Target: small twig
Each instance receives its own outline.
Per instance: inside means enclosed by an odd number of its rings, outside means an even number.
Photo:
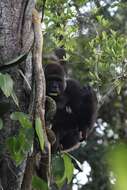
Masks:
[[[110,87],[110,88],[107,92],[101,99],[98,105],[98,111],[100,108],[104,103],[107,99],[112,93],[119,84],[115,83],[115,81],[126,79],[127,79],[127,74],[123,73],[123,75],[121,75],[114,79],[114,81],[112,85],[112,87]]]
[[[111,87],[110,88],[107,92],[101,99],[98,104],[97,112],[98,110],[99,112],[99,110],[105,102],[107,99],[111,94],[113,92],[117,85],[115,85]]]
[[[21,75],[26,83],[28,87],[29,90],[31,90],[31,87],[26,77],[20,69],[18,70]]]

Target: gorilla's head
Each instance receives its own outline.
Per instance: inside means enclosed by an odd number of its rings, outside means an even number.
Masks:
[[[56,99],[58,97],[62,95],[66,87],[65,73],[63,68],[60,64],[56,63],[50,63],[52,64],[47,64],[44,71],[46,80],[46,93],[47,95],[52,97]]]

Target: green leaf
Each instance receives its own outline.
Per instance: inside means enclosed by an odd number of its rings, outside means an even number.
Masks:
[[[72,162],[74,165],[74,167],[80,171],[82,171],[82,165],[75,157],[68,153],[65,154],[70,157],[72,161]]]
[[[64,166],[64,161],[60,154],[59,155],[55,155],[52,159],[52,164],[53,174],[56,178],[58,175],[58,179],[60,177],[61,178],[64,174],[65,167]]]
[[[16,163],[17,166],[24,160],[29,150],[31,149],[32,145],[33,136],[30,137],[26,135],[26,131],[29,129],[25,129],[25,132],[24,130],[22,131],[21,129],[19,135],[15,137],[10,137],[7,141],[7,147],[10,153],[12,158]],[[29,133],[33,132],[34,131],[29,131]],[[30,128],[29,130],[31,130]]]
[[[11,96],[16,105],[19,107],[18,99],[14,91],[12,91]]]
[[[37,176],[33,176],[32,179],[32,187],[37,190],[48,190],[48,184],[42,179]]]
[[[35,128],[37,135],[39,139],[41,149],[43,152],[44,146],[44,136],[42,127],[42,123],[39,117],[37,117],[35,121]]]
[[[3,122],[1,118],[0,119],[0,131],[3,127]]]
[[[65,182],[66,180],[65,170],[64,161],[61,155],[55,155],[52,160],[52,168],[53,176],[55,180],[55,182],[59,188],[61,188]]]
[[[16,105],[18,106],[18,100],[13,89],[13,81],[9,74],[4,74],[0,73],[0,87],[4,94],[7,98],[10,96],[12,97]]]
[[[4,75],[0,73],[0,87],[2,90],[5,96],[8,97],[10,96],[13,90],[13,81],[10,76],[11,75],[5,74]]]
[[[18,135],[14,137],[10,137],[7,141],[7,147],[10,153],[13,160],[15,160],[17,166],[18,165],[25,159],[25,158],[28,152],[29,151],[30,151],[33,144],[34,130],[30,121],[28,115],[25,114],[21,112],[15,112],[11,114],[11,119],[16,120],[14,121],[19,121],[22,126],[19,130],[19,134]]]
[[[22,112],[15,112],[11,114],[11,118],[12,120],[16,120],[17,122],[17,119],[20,123],[22,127],[27,128],[32,128],[32,124],[29,119],[28,115]]]
[[[12,159],[15,160],[17,167],[20,163],[21,165],[21,163],[25,158],[26,154],[22,152],[22,142],[19,140],[22,140],[15,137],[10,137],[7,141],[7,146],[11,154]]]
[[[33,144],[34,132],[34,128],[24,128],[20,131],[22,131],[23,134],[24,132],[26,143],[24,145],[24,149],[27,151],[31,148]]]
[[[15,137],[11,137],[7,139],[7,145],[9,149],[9,150],[11,153],[12,154],[16,153],[15,152]]]
[[[64,165],[65,167],[65,173],[68,181],[68,185],[71,181],[73,176],[74,166],[71,159],[67,154],[63,154]]]
[[[114,85],[115,83],[116,89],[116,90],[118,94],[119,95],[124,84],[123,81],[119,80],[115,80]]]

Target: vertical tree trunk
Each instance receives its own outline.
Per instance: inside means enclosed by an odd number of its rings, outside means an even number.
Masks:
[[[31,46],[33,42],[32,16],[32,11],[35,5],[34,0],[0,0],[0,65],[1,65],[17,57],[28,50]],[[6,71],[10,74],[14,81],[15,92],[18,98],[19,102],[19,108],[14,104],[11,98],[8,100],[0,91],[0,102],[5,102],[9,101],[10,106],[9,110],[3,115],[4,127],[0,132],[0,150],[5,143],[7,136],[15,135],[19,127],[19,126],[14,124],[10,119],[10,113],[14,111],[19,110],[24,112],[28,112],[29,99],[26,97],[27,95],[26,89],[24,87],[24,82],[23,77],[20,75],[19,68],[24,74],[26,65],[27,67],[27,74],[31,77],[32,67],[32,62],[30,55],[27,60],[21,64]],[[9,190],[20,190],[25,167],[25,160],[21,165],[16,167],[15,163],[11,160],[7,151],[0,153],[0,189]]]

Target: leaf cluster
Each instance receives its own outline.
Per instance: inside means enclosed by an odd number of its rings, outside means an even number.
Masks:
[[[28,152],[30,152],[32,147],[33,142],[34,132],[32,125],[28,116],[28,115],[25,114],[21,112],[15,112],[11,114],[11,119],[20,123],[21,127],[19,131],[18,135],[17,135],[13,137],[9,137],[7,140],[7,147],[10,153],[13,160],[15,161],[16,165],[22,164],[21,163],[26,157]]]

